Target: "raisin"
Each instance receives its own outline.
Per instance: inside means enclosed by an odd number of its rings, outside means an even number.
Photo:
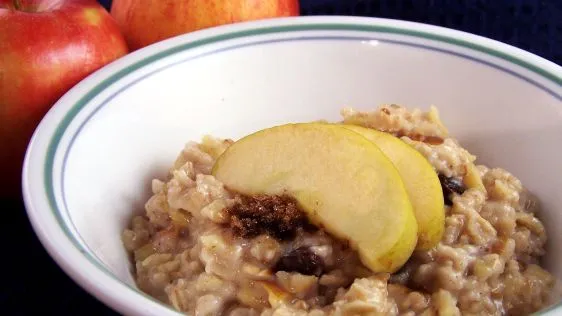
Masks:
[[[274,272],[280,271],[291,272],[297,272],[306,275],[312,275],[319,276],[323,274],[325,266],[323,259],[307,247],[301,247],[291,251],[280,258],[274,268]]]
[[[183,228],[179,228],[178,235],[181,238],[188,238],[189,236],[189,230],[185,227],[181,227]]]
[[[463,184],[461,179],[454,177],[447,177],[439,173],[439,178],[441,185],[446,206],[447,205],[453,205],[451,200],[450,195],[454,193],[459,194],[463,194],[466,189]]]

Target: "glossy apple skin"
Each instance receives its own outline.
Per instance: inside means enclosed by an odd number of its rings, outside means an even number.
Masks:
[[[128,49],[117,25],[109,13],[94,0],[0,0],[0,173],[5,181],[0,196],[12,196],[20,191],[21,167],[26,147],[37,124],[54,103],[67,91],[86,76],[110,62],[126,54]]]
[[[111,9],[111,13],[119,25],[131,49],[135,50],[161,40],[185,33],[205,28],[238,22],[268,18],[294,16],[299,15],[299,0],[294,0],[113,0]]]

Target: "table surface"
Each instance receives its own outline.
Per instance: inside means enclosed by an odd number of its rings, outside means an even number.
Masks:
[[[301,11],[302,15],[352,15],[386,17],[428,23],[457,29],[489,37],[524,49],[562,65],[562,0],[541,1],[537,0],[396,0],[379,1],[359,0],[301,0]],[[3,243],[3,257],[1,261],[4,273],[2,286],[0,288],[0,314],[13,315],[57,314],[62,315],[115,315],[115,313],[85,292],[64,274],[46,253],[30,227],[22,202],[18,200],[0,201],[3,210],[8,216],[1,221],[0,239]],[[106,7],[110,6],[110,0],[100,0]]]

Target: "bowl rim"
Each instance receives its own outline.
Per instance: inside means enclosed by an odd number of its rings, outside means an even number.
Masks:
[[[225,25],[174,37],[138,50],[102,68],[83,80],[64,95],[45,116],[36,129],[27,149],[22,174],[22,189],[27,215],[37,236],[48,253],[69,276],[84,289],[102,302],[119,312],[127,314],[149,315],[156,312],[169,315],[178,315],[176,311],[118,279],[104,267],[88,258],[89,254],[78,246],[69,232],[57,220],[57,203],[54,198],[51,178],[54,155],[44,153],[57,150],[51,141],[46,150],[35,150],[40,144],[45,145],[39,134],[49,134],[48,140],[64,133],[59,128],[64,121],[70,122],[79,111],[81,107],[89,103],[88,97],[92,97],[130,73],[134,72],[158,60],[179,52],[236,38],[250,37],[256,35],[285,33],[304,30],[319,31],[359,31],[409,36],[456,45],[495,57],[528,70],[554,84],[558,89],[562,87],[562,67],[534,54],[494,40],[464,32],[426,24],[388,19],[340,16],[316,16],[312,17],[301,17],[279,18]],[[41,164],[44,169],[44,192],[38,192],[30,186],[31,167]],[[561,303],[540,312],[560,311]],[[562,93],[550,91],[558,100],[562,100]],[[51,234],[55,232],[65,231],[61,239]],[[47,204],[42,202],[39,196],[47,195]],[[144,304],[134,304],[144,296]],[[38,154],[44,155],[37,159]]]

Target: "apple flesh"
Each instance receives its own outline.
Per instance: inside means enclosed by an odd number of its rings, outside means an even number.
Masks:
[[[112,0],[111,13],[115,18],[126,38],[128,44],[131,49],[135,50],[164,39],[185,33],[224,24],[268,18],[292,16],[299,15],[299,0],[149,0],[145,1],[137,0]]]
[[[414,209],[418,225],[418,239],[417,250],[427,250],[433,248],[442,238],[445,225],[445,217],[444,200],[441,185],[437,174],[427,159],[416,150],[399,139],[390,134],[367,128],[355,125],[339,125],[358,133],[370,141],[377,145],[396,167],[404,183]]]
[[[316,123],[300,123],[283,125],[263,130],[245,137],[231,145],[217,160],[213,169],[213,175],[231,190],[250,195],[261,194],[276,195],[287,194],[295,198],[312,223],[341,239],[349,241],[351,247],[357,251],[364,265],[376,272],[394,272],[406,262],[414,250],[417,240],[417,224],[408,195],[398,172],[392,163],[374,144],[355,132],[335,125]]]
[[[0,0],[0,145],[0,172],[8,181],[8,191],[3,190],[3,194],[13,195],[19,193],[19,180],[21,172],[21,165],[26,147],[33,130],[47,111],[63,94],[87,75],[108,63],[126,54],[128,49],[116,23],[106,10],[94,0]]]

